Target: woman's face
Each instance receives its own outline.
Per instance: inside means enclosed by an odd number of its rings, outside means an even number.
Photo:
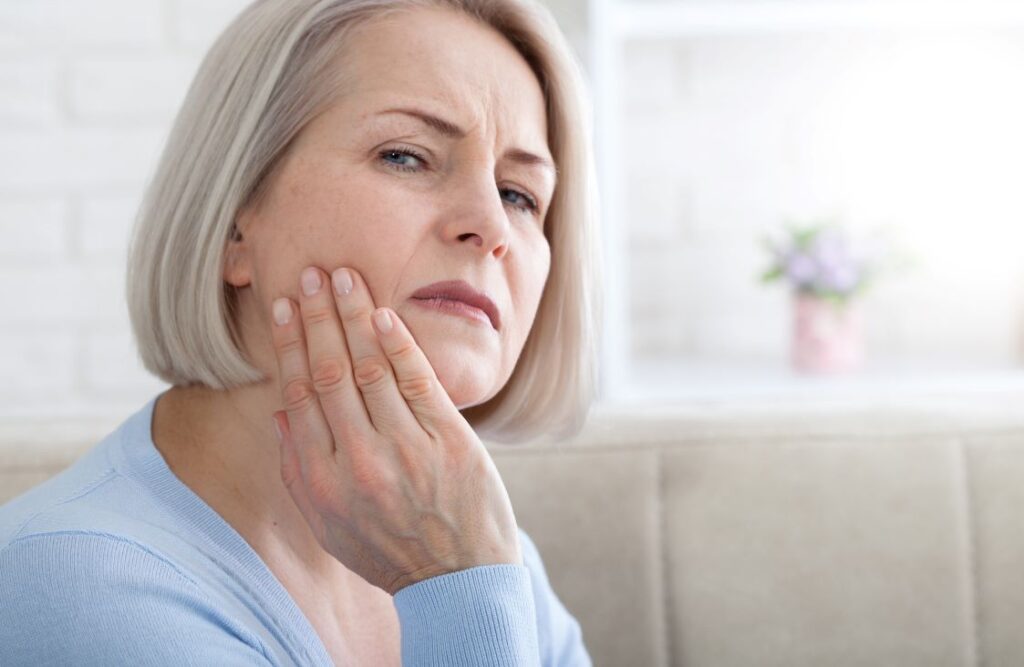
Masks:
[[[550,267],[550,250],[543,229],[555,185],[542,91],[528,64],[500,34],[448,9],[416,9],[375,21],[353,36],[346,49],[346,87],[336,103],[305,127],[284,157],[258,206],[241,211],[238,219],[243,241],[231,244],[223,278],[240,289],[240,316],[245,346],[261,369],[277,377],[269,334],[271,303],[279,295],[298,299],[300,270],[316,265],[329,273],[340,266],[355,268],[364,278],[376,305],[393,308],[412,332],[457,408],[479,405],[497,393],[510,377],[533,322]],[[500,328],[423,307],[410,297],[421,288],[445,280],[463,280],[492,299],[500,312]],[[451,125],[445,129],[414,114],[426,113]]]

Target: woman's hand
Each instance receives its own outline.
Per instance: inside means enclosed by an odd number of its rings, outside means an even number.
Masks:
[[[322,547],[363,579],[393,595],[401,588],[431,577],[483,564],[522,563],[517,525],[506,489],[488,452],[443,388],[426,357],[394,310],[375,308],[366,285],[353,269],[337,269],[332,280],[317,267],[303,270],[299,312],[288,298],[274,301],[273,336],[285,412],[274,412],[274,421],[282,436],[282,478],[295,502]],[[351,290],[345,293],[346,275],[351,278]]]

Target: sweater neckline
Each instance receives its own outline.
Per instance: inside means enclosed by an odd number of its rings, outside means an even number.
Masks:
[[[292,597],[258,554],[228,522],[179,478],[169,467],[152,438],[152,423],[156,402],[166,392],[161,392],[153,397],[139,410],[126,421],[116,450],[132,477],[139,480],[175,514],[195,529],[205,543],[228,557],[237,568],[235,572],[270,602],[269,612],[277,621],[281,629],[314,664],[334,664],[321,639]],[[288,628],[298,631],[298,636]]]

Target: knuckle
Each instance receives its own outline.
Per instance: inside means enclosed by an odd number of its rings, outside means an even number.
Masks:
[[[310,502],[317,508],[335,507],[338,486],[336,478],[325,468],[314,466],[309,470],[307,485]]]
[[[284,408],[289,412],[302,412],[310,408],[317,400],[317,396],[315,388],[309,378],[303,377],[297,377],[289,380],[285,383],[282,389],[282,396],[284,404]]]
[[[320,307],[308,307],[308,311],[304,312],[303,318],[308,325],[313,326],[328,324],[332,323],[334,316],[332,311],[328,309]]]
[[[400,446],[404,438],[405,427],[405,422],[401,415],[388,412],[384,412],[381,414],[373,414],[372,421],[377,431],[387,438],[387,439],[396,446]]]
[[[343,385],[349,374],[347,365],[337,358],[330,358],[321,360],[316,362],[312,370],[312,383],[316,390],[321,393],[329,393],[336,390]]]
[[[424,451],[429,451],[429,443],[426,445],[421,445],[410,438],[403,442],[398,443],[396,447],[396,454],[399,464],[406,475],[406,479],[414,483],[424,478],[430,477],[421,473],[425,468],[423,464]]]
[[[345,326],[349,328],[353,327],[357,328],[364,323],[368,324],[373,310],[360,306],[353,305],[348,309],[341,310],[341,318]]]
[[[388,458],[384,456],[377,450],[370,448],[350,448],[348,457],[347,464],[354,491],[362,498],[375,502],[382,492],[394,486],[392,478],[394,473],[388,462]]]
[[[482,468],[480,457],[464,446],[447,444],[445,448],[445,456],[447,461],[451,464],[454,469],[466,471],[470,478],[475,479],[483,479],[482,475],[486,472]]]
[[[387,379],[389,372],[384,363],[379,359],[375,357],[367,357],[356,362],[354,366],[353,373],[356,383],[360,389],[369,389],[371,390],[380,385]]]
[[[456,469],[469,470],[473,478],[477,478],[481,474],[485,472],[489,462],[489,456],[483,446],[467,438],[449,437],[443,440],[444,459]]]
[[[400,360],[414,360],[417,356],[418,349],[415,343],[406,341],[392,353],[394,357]]]
[[[277,346],[278,351],[284,356],[294,353],[300,353],[304,354],[304,346],[303,339],[299,336],[291,336],[287,338],[279,340]]]
[[[435,387],[433,378],[422,376],[418,377],[405,378],[398,381],[398,386],[401,393],[406,400],[420,402],[425,400],[431,396],[434,391]]]
[[[360,456],[354,456],[350,458],[350,473],[356,489],[365,497],[376,497],[378,491],[383,485],[386,476],[382,467],[376,456],[368,454]]]

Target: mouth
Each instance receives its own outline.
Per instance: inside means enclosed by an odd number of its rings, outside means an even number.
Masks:
[[[411,299],[421,306],[436,312],[460,316],[482,323],[488,324],[495,330],[500,330],[501,325],[500,312],[491,298],[485,293],[474,289],[468,282],[459,280],[437,282],[416,291]]]
[[[431,298],[427,299],[417,298],[412,299],[419,305],[427,309],[437,312],[464,317],[492,328],[494,328],[486,312],[478,308],[469,305],[463,302],[449,299],[439,298]]]

